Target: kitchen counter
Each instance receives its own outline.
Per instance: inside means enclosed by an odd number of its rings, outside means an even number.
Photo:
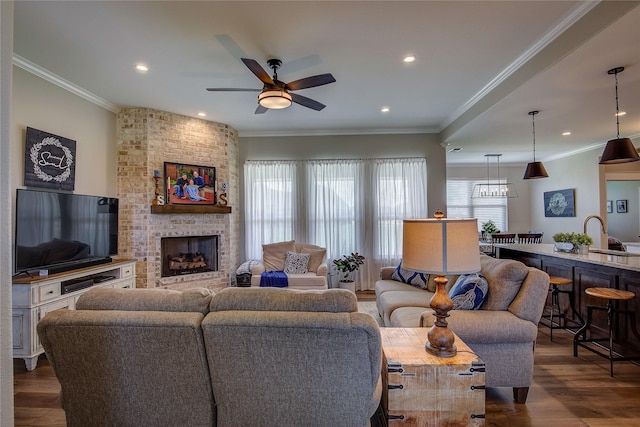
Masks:
[[[615,255],[591,252],[585,255],[581,255],[573,253],[561,252],[555,251],[555,244],[495,244],[498,252],[498,257],[500,257],[500,251],[517,251],[525,253],[548,256],[571,261],[611,267],[640,273],[640,253],[629,252],[624,255]]]
[[[613,254],[591,252],[584,255],[555,251],[554,244],[496,244],[497,258],[514,259],[522,262],[526,265],[540,269],[551,275],[572,279],[576,307],[583,319],[587,319],[587,305],[605,306],[607,302],[586,294],[585,289],[592,287],[600,287],[624,290],[632,292],[637,296],[630,301],[615,302],[618,308],[636,313],[635,320],[636,329],[640,330],[640,253],[612,251]],[[617,335],[614,350],[624,354],[640,354],[640,341],[632,332],[629,321],[626,316],[615,316],[613,328]],[[607,336],[608,328],[606,317],[595,315],[590,329],[595,336]],[[577,320],[571,311],[566,297],[561,297],[559,302],[561,310],[569,319]],[[598,251],[602,249],[592,248]]]

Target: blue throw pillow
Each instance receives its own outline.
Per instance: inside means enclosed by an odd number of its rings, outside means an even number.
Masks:
[[[460,275],[458,279],[449,292],[449,295],[453,302],[454,309],[463,310],[476,310],[480,308],[486,297],[488,289],[488,283],[485,277],[479,273],[477,273]]]
[[[400,263],[395,270],[392,275],[392,279],[398,281],[426,290],[428,282],[429,275],[424,273],[414,271],[406,269],[402,267],[402,263]]]

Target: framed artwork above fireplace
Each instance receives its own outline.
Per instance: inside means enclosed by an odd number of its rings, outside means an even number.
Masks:
[[[167,204],[184,204],[215,205],[217,201],[216,198],[216,168],[212,166],[205,166],[177,163],[164,162],[164,177],[166,201]]]

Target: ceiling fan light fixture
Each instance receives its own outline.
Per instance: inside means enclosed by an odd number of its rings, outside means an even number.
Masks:
[[[283,89],[265,89],[259,94],[258,100],[259,104],[264,107],[270,109],[284,109],[289,107],[292,103],[292,98],[290,94]]]
[[[598,164],[614,164],[632,162],[640,160],[640,157],[630,138],[620,138],[619,133],[619,118],[621,115],[619,110],[618,95],[618,83],[617,76],[620,72],[624,71],[624,67],[618,67],[610,69],[607,73],[615,75],[616,115],[615,113],[616,121],[617,135],[615,139],[608,140],[600,160]]]
[[[535,115],[539,113],[539,111],[531,111],[528,113],[532,118],[533,142],[533,162],[528,163],[524,174],[523,179],[532,179],[547,178],[548,174],[542,162],[535,160]]]

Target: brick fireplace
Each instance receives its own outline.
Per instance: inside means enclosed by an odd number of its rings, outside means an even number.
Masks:
[[[239,264],[238,163],[238,132],[227,125],[152,109],[132,108],[121,111],[117,117],[118,147],[118,174],[117,181],[120,204],[119,256],[136,260],[137,278],[136,286],[140,288],[161,288],[184,289],[193,287],[222,288],[229,285]],[[151,213],[151,203],[155,196],[155,185],[152,177],[155,170],[163,171],[164,161],[216,167],[217,181],[228,183],[227,198],[232,213]],[[162,271],[163,260],[161,238],[207,236],[217,236],[217,270],[185,275],[171,275],[163,278]]]

